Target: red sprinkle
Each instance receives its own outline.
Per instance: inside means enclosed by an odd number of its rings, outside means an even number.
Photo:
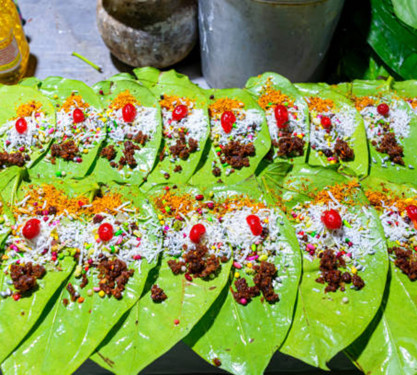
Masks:
[[[180,320],[176,319],[174,321],[175,326],[176,324],[177,326],[180,322]]]
[[[185,275],[184,275],[186,279],[186,280],[191,282],[192,281],[192,277],[189,273],[185,273]]]
[[[21,297],[21,295],[17,293],[16,294],[12,294],[14,295],[12,296],[15,301],[18,301]]]
[[[201,194],[197,195],[195,197],[196,200],[200,201],[204,199],[204,196]]]

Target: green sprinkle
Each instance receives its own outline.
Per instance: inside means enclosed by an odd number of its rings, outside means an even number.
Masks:
[[[350,224],[348,224],[350,223],[345,220],[343,220],[343,223],[346,227],[351,228],[352,228]]]
[[[113,121],[114,127],[117,128],[118,126],[117,122],[114,120]]]
[[[252,244],[251,247],[252,251],[256,251],[256,247],[257,248],[255,244]]]
[[[115,253],[115,248],[112,244],[112,246],[110,246],[111,252],[112,254]]]
[[[123,231],[121,230],[117,230],[119,231],[115,232],[115,236],[119,236],[123,234]]]
[[[317,231],[313,231],[313,232],[309,234],[313,237],[315,237],[317,233],[315,232]]]
[[[171,212],[171,208],[168,206],[165,207],[166,212],[169,212],[167,213]]]
[[[56,172],[56,177],[61,177],[62,175],[63,174],[59,171]]]

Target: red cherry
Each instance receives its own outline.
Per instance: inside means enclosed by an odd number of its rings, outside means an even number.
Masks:
[[[81,109],[77,108],[73,110],[73,119],[74,123],[80,123],[84,121],[85,119],[84,113],[83,113]]]
[[[417,206],[413,205],[410,205],[406,207],[406,211],[409,218],[413,221],[417,221]]]
[[[389,113],[389,106],[385,103],[383,103],[377,106],[377,111],[380,115],[385,116]]]
[[[324,129],[330,129],[332,125],[331,120],[329,117],[325,116],[324,116],[322,117],[321,118],[321,124]]]
[[[129,103],[125,105],[122,110],[123,120],[126,122],[133,122],[136,116],[137,111],[134,105],[130,103]]]
[[[334,230],[338,229],[342,227],[342,220],[340,215],[338,211],[331,209],[332,210],[328,210],[324,211],[321,217],[321,220],[326,227],[326,228],[330,230]]]
[[[232,131],[233,125],[236,121],[236,118],[233,112],[231,111],[224,111],[221,117],[221,125],[225,133],[228,134]]]
[[[36,219],[31,219],[27,221],[22,230],[22,233],[25,238],[30,240],[36,237],[40,234],[40,224],[41,224],[40,220]]]
[[[107,223],[104,223],[99,226],[98,231],[99,238],[104,242],[110,241],[113,237],[114,232],[113,231],[113,227],[111,224]]]
[[[26,132],[27,130],[27,122],[24,118],[20,118],[16,121],[15,125],[16,131],[20,134],[22,134]]]
[[[194,243],[198,243],[202,240],[201,239],[206,232],[206,230],[203,224],[197,224],[192,227],[192,228],[189,236],[192,242]]]
[[[172,119],[175,121],[179,121],[186,117],[188,114],[188,107],[185,105],[177,105],[174,109],[172,115]]]
[[[250,215],[246,217],[247,224],[248,224],[253,235],[257,236],[261,235],[263,231],[263,226],[262,228],[261,222],[258,216],[256,215]]]
[[[287,127],[288,119],[288,112],[287,108],[283,105],[277,105],[274,110],[275,116],[277,123],[277,127],[280,129],[284,129]]]

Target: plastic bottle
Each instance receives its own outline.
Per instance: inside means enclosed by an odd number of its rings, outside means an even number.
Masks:
[[[12,0],[0,0],[0,83],[7,84],[13,84],[18,82],[25,74],[28,62],[29,54],[29,46],[24,33],[19,15],[15,5]]]

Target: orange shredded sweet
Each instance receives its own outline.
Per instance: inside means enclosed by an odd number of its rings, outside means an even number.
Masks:
[[[207,203],[203,201],[199,201],[193,196],[189,194],[174,194],[169,191],[161,195],[154,197],[154,203],[155,207],[166,216],[171,217],[184,216],[191,212],[195,211],[200,208],[207,208]],[[266,207],[262,202],[253,201],[248,196],[243,195],[233,197],[229,197],[221,201],[221,203],[216,203],[211,212],[219,217],[222,216],[228,212],[245,207],[252,207],[255,212]]]
[[[210,104],[209,109],[209,113],[211,117],[219,117],[226,111],[230,111],[237,110],[243,108],[244,108],[244,103],[234,99],[228,98],[224,97],[226,98],[221,98],[217,100]]]
[[[194,101],[186,97],[181,97],[173,95],[174,96],[164,95],[163,94],[163,99],[161,99],[159,103],[160,103],[161,108],[171,111],[178,105],[185,105],[189,108],[193,107]]]
[[[410,104],[413,109],[416,109],[417,107],[417,98],[403,98],[403,100],[404,100]]]
[[[89,107],[89,104],[85,102],[81,96],[74,93],[72,93],[65,101],[62,105],[61,108],[67,113],[72,109],[70,108],[74,106],[81,109],[85,109]]]
[[[327,99],[323,99],[319,97],[315,96],[316,97],[311,97],[307,99],[309,110],[312,111],[314,110],[320,113],[323,112],[327,112],[333,110],[335,106],[333,100]]]
[[[328,187],[318,192],[314,199],[314,203],[321,203],[326,204],[333,201],[329,194],[329,191],[337,201],[342,202],[349,204],[355,204],[355,191],[360,187],[357,181],[352,180],[345,184],[337,184]]]
[[[135,104],[139,105],[139,103],[135,97],[131,94],[129,90],[126,90],[120,93],[114,98],[109,107],[112,109],[117,110],[122,108],[127,104]]]
[[[353,101],[357,110],[360,111],[369,106],[374,106],[375,104],[375,100],[369,97],[365,96],[360,97],[352,96],[351,100]]]
[[[24,104],[19,105],[16,110],[17,117],[27,117],[31,116],[34,112],[39,112],[43,104],[37,101],[33,100],[29,102]]]
[[[279,90],[275,90],[272,85],[272,81],[270,77],[269,77],[266,82],[262,89],[261,94],[258,100],[258,104],[265,110],[273,106],[285,104],[289,106],[293,106],[294,102],[290,97],[284,94]]]
[[[32,185],[29,186],[27,193],[29,197],[23,207],[16,207],[14,215],[18,216],[20,212],[27,210],[27,207],[33,207],[42,210],[43,202],[47,202],[45,209],[49,209],[51,207],[55,207],[58,215],[64,213],[72,215],[93,215],[104,212],[114,212],[116,208],[123,204],[121,195],[116,193],[111,193],[105,194],[101,197],[95,196],[92,202],[85,196],[70,197],[63,191],[52,185],[43,184],[38,188]]]
[[[386,206],[391,206],[395,205],[401,213],[405,210],[407,206],[412,205],[417,205],[417,197],[411,198],[400,197],[396,195],[389,189],[385,189],[387,192],[383,192],[371,190],[367,190],[365,193],[372,206],[374,206],[378,210],[383,210],[383,204]]]

